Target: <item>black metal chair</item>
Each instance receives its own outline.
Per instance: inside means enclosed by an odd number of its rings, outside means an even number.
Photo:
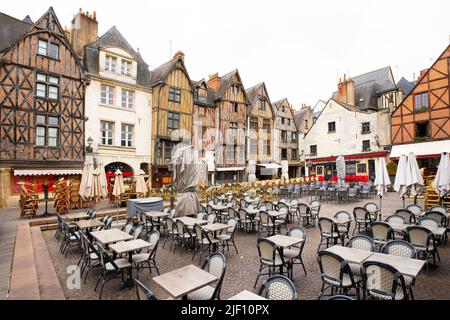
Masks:
[[[146,287],[143,283],[136,279],[134,279],[134,282],[136,290],[137,299],[140,300],[158,300],[151,290]]]
[[[292,281],[288,278],[282,275],[273,275],[264,281],[260,289],[258,294],[263,297],[270,300],[297,300],[297,291]]]

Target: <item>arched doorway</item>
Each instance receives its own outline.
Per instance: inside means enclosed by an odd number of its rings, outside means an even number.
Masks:
[[[108,183],[111,185],[113,181],[115,176],[115,172],[119,169],[121,171],[124,178],[124,183],[131,183],[132,179],[133,179],[134,173],[133,168],[127,164],[122,162],[114,162],[105,166],[105,171]]]

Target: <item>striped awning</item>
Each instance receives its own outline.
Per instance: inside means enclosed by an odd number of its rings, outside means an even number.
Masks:
[[[217,167],[216,171],[241,171],[245,169],[245,167]]]
[[[82,173],[82,169],[15,169],[14,172],[14,176],[40,176],[55,175],[59,176],[64,175],[81,175]]]

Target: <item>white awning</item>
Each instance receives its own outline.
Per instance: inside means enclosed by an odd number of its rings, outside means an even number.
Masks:
[[[81,175],[82,173],[82,169],[30,169],[32,170],[24,169],[15,169],[14,172],[14,176],[26,176],[57,175]]]
[[[274,163],[268,163],[266,164],[258,164],[258,166],[262,166],[266,168],[267,169],[277,169],[282,168],[282,166],[278,164]]]
[[[240,171],[245,169],[245,167],[217,167],[216,171]]]
[[[444,140],[440,141],[436,141],[416,143],[397,145],[392,146],[390,154],[390,158],[399,158],[402,154],[406,155],[412,152],[417,156],[439,155],[443,152],[450,152],[450,140]]]

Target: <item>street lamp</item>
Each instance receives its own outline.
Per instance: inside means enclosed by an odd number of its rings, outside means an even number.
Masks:
[[[93,142],[93,139],[90,137],[87,139],[88,145],[86,148],[86,152],[88,153],[92,153],[93,151],[93,147],[91,146]]]

